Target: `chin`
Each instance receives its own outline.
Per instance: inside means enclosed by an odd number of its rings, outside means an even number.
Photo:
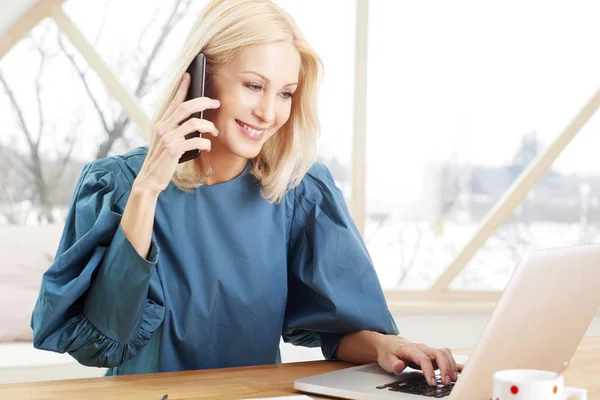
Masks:
[[[238,143],[233,144],[230,148],[231,152],[237,156],[241,158],[248,159],[252,159],[256,157],[260,152],[262,148],[262,143]]]
[[[252,141],[242,136],[241,137],[229,138],[235,140],[230,140],[228,148],[232,153],[241,158],[248,159],[252,159],[256,157],[260,152],[264,144],[272,135],[268,135],[268,136],[259,141]]]

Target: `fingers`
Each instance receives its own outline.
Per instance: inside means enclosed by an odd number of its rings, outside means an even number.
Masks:
[[[174,146],[174,149],[177,151],[176,154],[179,158],[187,151],[197,149],[201,151],[211,151],[211,141],[207,139],[201,138],[191,138],[179,143]]]
[[[201,151],[211,151],[211,143],[208,139],[200,138],[189,138],[191,139],[184,140],[180,142],[175,142],[165,145],[165,153],[162,154],[169,157],[169,159],[178,160],[186,151],[193,150],[197,149]]]
[[[435,363],[440,370],[441,379],[444,385],[449,385],[458,379],[458,372],[462,370],[462,364],[459,371],[459,369],[450,350],[446,348],[440,349],[433,349],[426,346],[422,346],[422,349]]]
[[[186,139],[184,135],[195,131],[194,124],[189,124],[187,130],[183,129],[184,126],[180,127],[178,130],[164,134],[160,134],[157,138],[157,148],[163,149],[165,155],[167,155],[171,158],[179,158],[186,151],[196,149],[210,151],[211,149],[211,141],[208,139],[200,137],[193,137]]]
[[[381,367],[387,372],[397,374],[401,372],[406,368],[406,364],[401,360],[395,354],[391,353],[387,353],[382,357],[383,359],[378,360]]]
[[[439,349],[430,349],[430,359],[434,359],[440,371],[441,378],[442,384],[447,385],[451,385],[454,375],[454,370],[446,352]]]
[[[178,89],[173,99],[164,114],[162,119],[165,120],[169,118],[180,104],[184,102],[188,92],[190,83],[190,75],[186,71],[183,75],[180,81]]]
[[[207,109],[217,109],[220,105],[220,101],[204,97],[199,97],[179,104],[168,118],[164,122],[160,124],[165,130],[172,130],[179,126],[179,123],[189,117],[194,113],[203,111]]]
[[[218,136],[218,131],[212,122],[205,120],[195,118],[191,118],[173,131],[167,131],[164,127],[160,127],[156,130],[155,141],[157,145],[151,147],[151,154],[156,147],[156,149],[165,148],[169,154],[176,155],[179,151],[179,147],[175,147],[176,144],[186,141],[186,137],[188,134],[197,132],[204,133],[209,133],[214,136]],[[207,141],[207,139],[202,139]]]
[[[448,360],[450,364],[450,376],[452,381],[456,381],[458,377],[458,371],[456,362],[451,352],[448,348],[442,348],[441,351],[445,353]]]
[[[405,362],[401,360],[394,356],[395,360],[391,363],[391,372],[395,374],[400,374],[407,366]]]
[[[437,349],[429,347],[423,344],[405,342],[400,345],[396,345],[389,348],[389,352],[386,357],[382,357],[383,364],[382,365],[388,372],[399,373],[408,366],[421,369],[429,386],[435,386],[438,384],[435,376],[435,370],[439,368],[441,377],[442,384],[446,385],[450,385],[458,379],[458,372],[462,372],[464,365],[457,364],[450,350],[446,348]]]
[[[404,343],[397,347],[394,351],[400,360],[411,365],[414,368],[420,368],[425,376],[427,383],[431,386],[436,386],[437,382],[435,376],[435,370],[430,356],[422,350],[433,350],[426,346],[413,343]]]
[[[170,133],[168,135],[173,135],[178,137],[182,137],[189,133],[196,132],[205,133],[209,133],[213,136],[218,136],[218,131],[214,124],[210,121],[196,118],[191,118],[183,124]]]
[[[435,376],[434,368],[431,360],[429,356],[419,350],[420,354],[416,354],[413,358],[414,360],[419,366],[425,376],[426,380],[430,386],[436,386],[437,382]]]

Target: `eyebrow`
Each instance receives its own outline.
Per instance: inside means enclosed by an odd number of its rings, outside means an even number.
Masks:
[[[272,82],[270,80],[270,79],[263,75],[255,71],[251,71],[247,70],[248,71],[242,71],[242,73],[247,73],[254,74],[260,77],[268,83]],[[293,82],[285,85],[283,86],[285,87],[297,85],[299,84],[297,82]]]

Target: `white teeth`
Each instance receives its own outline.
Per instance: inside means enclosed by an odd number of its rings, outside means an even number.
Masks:
[[[249,132],[254,136],[258,135],[263,133],[265,131],[260,131],[252,128],[245,124],[238,121],[237,121],[240,126],[241,126]]]

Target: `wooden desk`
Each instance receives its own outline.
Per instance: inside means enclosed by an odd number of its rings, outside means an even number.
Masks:
[[[160,400],[164,394],[169,394],[169,400],[184,399],[218,399],[222,400],[282,396],[299,394],[292,388],[292,381],[297,378],[335,370],[349,366],[348,363],[317,361],[311,362],[253,367],[126,376],[0,385],[0,399],[13,400],[21,399],[34,400],[50,399],[71,400],[77,399],[96,400],[130,400]],[[584,338],[571,362],[569,369],[565,372],[565,381],[570,386],[584,387],[589,389],[588,400],[600,400],[600,337]],[[469,351],[457,351],[466,355]]]

